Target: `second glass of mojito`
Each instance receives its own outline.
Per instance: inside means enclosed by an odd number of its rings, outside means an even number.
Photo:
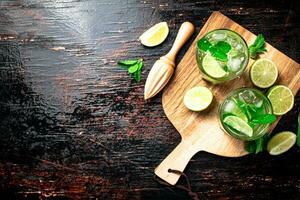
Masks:
[[[272,106],[270,102],[264,94],[258,90],[253,88],[241,88],[233,91],[225,98],[224,102],[220,105],[219,112],[220,121],[223,129],[229,134],[234,137],[240,139],[249,141],[257,139],[263,136],[268,132],[271,125],[276,119],[275,115],[271,114],[273,113]]]
[[[239,76],[243,73],[247,66],[249,60],[249,56],[248,47],[244,39],[240,35],[233,31],[225,29],[218,29],[212,31],[208,33],[202,38],[197,42],[197,54],[196,56],[198,65],[204,79],[216,84],[231,80]]]

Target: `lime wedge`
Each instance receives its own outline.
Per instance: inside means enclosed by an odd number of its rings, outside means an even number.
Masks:
[[[169,30],[168,26],[166,22],[159,22],[161,23],[156,24],[143,33],[139,38],[139,39],[143,45],[150,47],[153,47],[158,45],[162,43],[166,38],[168,36]]]
[[[288,87],[281,85],[276,85],[278,86],[273,86],[269,91],[267,96],[271,103],[272,104],[273,112],[276,115],[282,115],[286,113],[291,110],[294,104],[294,96],[292,92]]]
[[[224,108],[224,112],[232,114],[240,118],[246,122],[248,122],[247,116],[243,113],[243,112],[236,104],[233,100],[229,100],[225,102]]]
[[[261,88],[267,88],[273,85],[275,82],[278,76],[278,71],[276,65],[271,60],[264,58],[263,58],[254,62],[250,70],[250,77],[254,85]]]
[[[205,72],[210,76],[214,78],[221,78],[225,76],[226,75],[226,71],[224,71],[224,70],[216,59],[212,56],[208,54],[206,54],[202,62],[202,66]]]
[[[247,116],[244,114],[238,106],[236,106],[232,111],[231,113],[243,120],[243,121],[248,122]]]
[[[270,139],[267,145],[267,149],[270,154],[273,155],[278,155],[283,153],[287,151],[295,144],[296,140],[296,136],[293,132],[285,131],[277,134]]]
[[[208,88],[200,86],[199,87],[195,87],[187,91],[184,97],[184,103],[187,108],[193,111],[200,111],[205,109],[211,104],[213,97],[212,93],[211,92]]]
[[[242,133],[249,137],[252,137],[253,133],[253,129],[242,119],[236,116],[227,116],[223,121],[225,124]]]

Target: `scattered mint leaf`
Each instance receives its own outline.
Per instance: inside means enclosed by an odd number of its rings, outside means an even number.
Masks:
[[[128,69],[128,73],[129,73],[131,78],[137,82],[140,82],[141,80],[141,73],[143,65],[143,60],[141,59],[137,59],[139,60],[129,60],[119,61],[118,64],[119,65],[122,67],[126,67]]]
[[[136,64],[136,63],[140,61],[141,60],[123,60],[125,61],[120,61],[119,60],[118,65],[124,66],[128,66],[129,67]]]
[[[128,73],[130,74],[135,73],[138,69],[139,66],[137,62],[136,64],[133,65],[128,68]]]
[[[143,66],[143,62],[138,62],[138,70],[141,70]]]
[[[250,141],[246,143],[245,148],[247,152],[251,153],[255,153],[256,149],[256,142],[254,141]]]
[[[228,53],[231,49],[231,45],[224,41],[220,41],[215,45],[213,46],[218,49],[220,50],[218,51],[221,51],[225,53]]]
[[[258,54],[263,53],[267,51],[265,47],[265,40],[262,34],[258,34],[257,38],[256,39],[252,45],[250,45],[248,49],[249,49],[249,53],[251,58],[253,59],[257,58]]]
[[[266,135],[256,140],[252,141],[248,141],[245,146],[246,151],[250,152],[248,153],[253,153],[257,154],[261,152],[265,149],[266,149],[267,142],[269,138],[268,134],[266,134]]]
[[[198,48],[204,51],[205,51],[209,50],[212,46],[212,45],[207,39],[203,38],[201,39],[197,42],[197,44]]]
[[[255,154],[259,154],[258,153],[263,151],[264,149],[265,141],[264,137],[262,137],[256,140],[256,147]]]
[[[252,123],[259,124],[269,124],[274,122],[275,120],[276,122],[276,116],[272,114],[263,114],[265,115],[256,116],[252,119]]]
[[[141,81],[141,70],[137,70],[139,71],[136,71],[136,81],[139,82]]]

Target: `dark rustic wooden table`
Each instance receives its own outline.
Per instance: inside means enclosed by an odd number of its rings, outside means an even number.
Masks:
[[[220,11],[254,33],[263,33],[271,44],[300,63],[300,2],[288,0],[262,1],[206,1],[180,0],[176,1],[156,0],[60,0],[54,1],[48,0],[0,1],[0,7],[0,199],[78,199],[82,198],[115,199],[189,199],[187,192],[175,188],[164,186],[155,181],[153,170],[180,141],[179,135],[163,113],[160,94],[148,102],[143,101],[143,88],[147,74],[156,59],[169,50],[181,23],[187,19],[196,25],[196,33],[179,54],[178,61],[182,56],[214,9]],[[238,158],[225,158],[202,152],[195,155],[185,171],[190,179],[193,189],[201,199],[300,199],[300,149],[295,147],[281,156],[273,157],[265,153]],[[170,35],[163,44],[155,48],[145,48],[137,40],[138,36],[153,24],[166,20],[170,28]],[[130,81],[126,72],[116,65],[116,61],[128,58],[144,58],[145,65],[142,75],[142,82],[136,83]],[[294,109],[284,116],[274,132],[285,130],[296,131],[298,113],[300,106],[300,96],[298,93]],[[182,178],[178,184],[186,184]]]

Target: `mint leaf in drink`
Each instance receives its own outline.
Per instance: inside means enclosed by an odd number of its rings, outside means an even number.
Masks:
[[[220,51],[221,51],[226,54],[227,53],[231,50],[231,45],[224,41],[220,41],[215,45],[213,46],[218,49]]]
[[[212,55],[213,56],[217,59],[221,61],[225,61],[224,62],[228,61],[227,54],[231,49],[231,45],[224,41],[219,41],[218,43],[213,46],[209,48],[209,51]]]
[[[262,114],[264,115],[256,116],[254,117],[251,122],[257,124],[268,124],[272,123],[276,121],[276,116],[272,114]]]
[[[214,46],[212,46],[209,50],[209,51],[211,54],[213,56],[217,59],[221,61],[227,62],[226,61],[228,60],[227,55],[227,54],[220,49]]]
[[[246,103],[243,102],[239,99],[233,99],[234,103],[235,101],[236,106],[240,108],[240,109],[247,118],[248,121],[252,120],[251,119],[251,114],[248,107]]]
[[[265,47],[265,40],[262,34],[258,34],[258,35],[256,39],[253,44],[249,46],[248,50],[249,50],[250,57],[253,59],[257,58],[258,54],[259,54],[263,53],[267,51]]]
[[[227,54],[231,49],[231,45],[224,41],[220,41],[214,45],[211,44],[207,39],[203,38],[197,42],[197,44],[198,48],[204,51],[208,51],[210,52],[212,56],[221,61],[225,61],[224,62],[228,60],[227,55]]]
[[[139,60],[129,60],[119,61],[118,64],[119,65],[122,67],[126,67],[128,69],[128,73],[129,73],[131,78],[137,82],[140,82],[141,80],[141,73],[143,65],[143,60],[141,59],[137,59]]]
[[[201,39],[197,42],[197,44],[198,48],[204,51],[205,51],[209,50],[212,45],[207,39],[203,38]]]

